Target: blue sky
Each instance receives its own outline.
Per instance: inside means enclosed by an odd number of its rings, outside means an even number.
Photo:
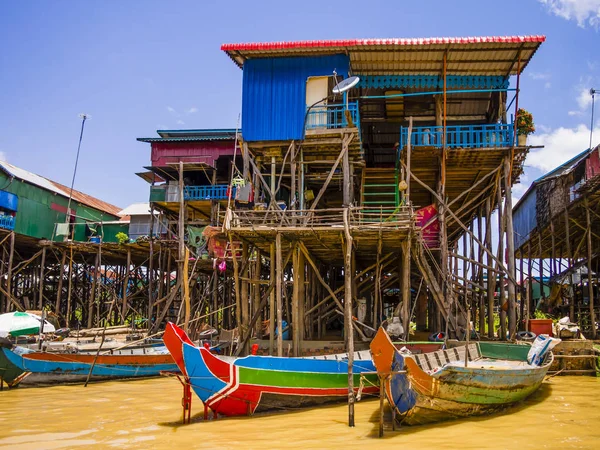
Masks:
[[[329,1],[282,2],[278,1],[139,1],[115,2],[56,0],[0,3],[0,157],[22,168],[70,185],[80,125],[79,112],[93,116],[86,126],[75,188],[120,206],[148,199],[148,185],[133,174],[149,163],[150,145],[137,142],[135,138],[154,136],[156,129],[235,127],[240,110],[241,72],[220,49],[221,43],[313,39],[543,34],[548,37],[522,77],[521,105],[532,112],[538,129],[531,142],[546,145],[546,150],[531,153],[523,185],[515,188],[517,198],[534,178],[589,146],[590,97],[584,93],[592,86],[600,89],[600,0],[509,0],[501,3],[484,1]],[[593,141],[600,143],[600,129]]]

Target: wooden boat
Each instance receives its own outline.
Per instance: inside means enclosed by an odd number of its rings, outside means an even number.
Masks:
[[[88,353],[77,354],[40,352],[16,346],[11,349],[5,348],[0,348],[3,355],[10,363],[22,371],[31,373],[26,380],[27,384],[57,382],[70,382],[85,381],[93,364],[92,379],[124,378],[158,376],[161,371],[177,371],[177,367],[166,347],[151,347],[133,350],[127,349],[113,350],[111,354],[101,354],[96,358],[96,354]]]
[[[263,411],[295,408],[346,400],[348,395],[347,354],[308,357],[288,358],[267,356],[225,357],[212,354],[208,349],[194,346],[183,330],[172,323],[168,323],[163,339],[173,358],[197,395],[205,405],[216,413],[228,416],[249,415]],[[379,390],[376,371],[368,351],[354,353],[354,383],[357,393],[361,384],[361,376],[364,376],[362,394],[376,394]]]
[[[532,366],[526,361],[530,346],[503,343],[479,342],[420,355],[403,355],[395,348],[386,332],[380,328],[371,344],[371,354],[379,375],[384,381],[384,392],[396,418],[403,424],[422,424],[476,415],[488,414],[524,399],[539,388],[553,360],[552,352],[548,352],[540,366]],[[465,366],[465,356],[468,360]]]

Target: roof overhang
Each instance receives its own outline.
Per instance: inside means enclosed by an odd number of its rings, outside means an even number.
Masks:
[[[387,74],[441,74],[445,53],[447,63],[446,70],[449,75],[473,74],[478,75],[496,75],[509,76],[522,72],[538,48],[545,40],[545,36],[492,36],[484,37],[397,39],[365,39],[256,43],[224,44],[221,47],[239,67],[243,67],[244,61],[250,58],[257,58],[325,55],[343,53],[349,55],[352,72],[356,74],[370,75]]]

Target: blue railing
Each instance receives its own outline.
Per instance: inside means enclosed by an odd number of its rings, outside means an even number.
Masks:
[[[306,130],[325,129],[335,129],[346,128],[352,125],[359,128],[359,112],[358,101],[348,102],[347,108],[345,104],[335,104],[320,106],[315,106],[307,111],[306,126]],[[345,111],[348,109],[352,124],[349,124]]]
[[[218,185],[192,186],[184,186],[184,200],[225,200],[229,198],[228,191],[229,185],[223,184]],[[231,197],[235,199],[235,186],[232,189]]]
[[[447,126],[446,131],[447,148],[475,148],[498,147],[512,147],[514,126],[511,124],[485,124],[479,125]],[[443,127],[439,126],[427,126],[425,127],[413,127],[411,141],[412,146],[435,147],[442,147],[443,141]],[[400,134],[400,145],[403,149],[408,143],[408,127],[401,127]]]
[[[0,228],[11,230],[13,230],[15,225],[15,217],[8,215],[0,215]]]

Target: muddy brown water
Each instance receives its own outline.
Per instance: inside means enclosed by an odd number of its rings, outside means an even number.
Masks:
[[[189,449],[196,448],[337,448],[455,449],[600,449],[600,379],[589,377],[555,377],[543,384],[539,391],[522,403],[496,415],[418,427],[405,427],[393,432],[390,425],[391,412],[386,407],[386,431],[383,439],[377,438],[379,401],[374,399],[364,400],[356,404],[356,428],[347,428],[347,406],[343,404],[307,410],[283,412],[246,418],[227,418],[203,422],[201,402],[194,396],[191,425],[181,425],[181,385],[174,379],[164,378],[128,381],[94,383],[85,388],[81,385],[68,385],[37,388],[19,388],[0,392],[0,449],[141,448]]]

